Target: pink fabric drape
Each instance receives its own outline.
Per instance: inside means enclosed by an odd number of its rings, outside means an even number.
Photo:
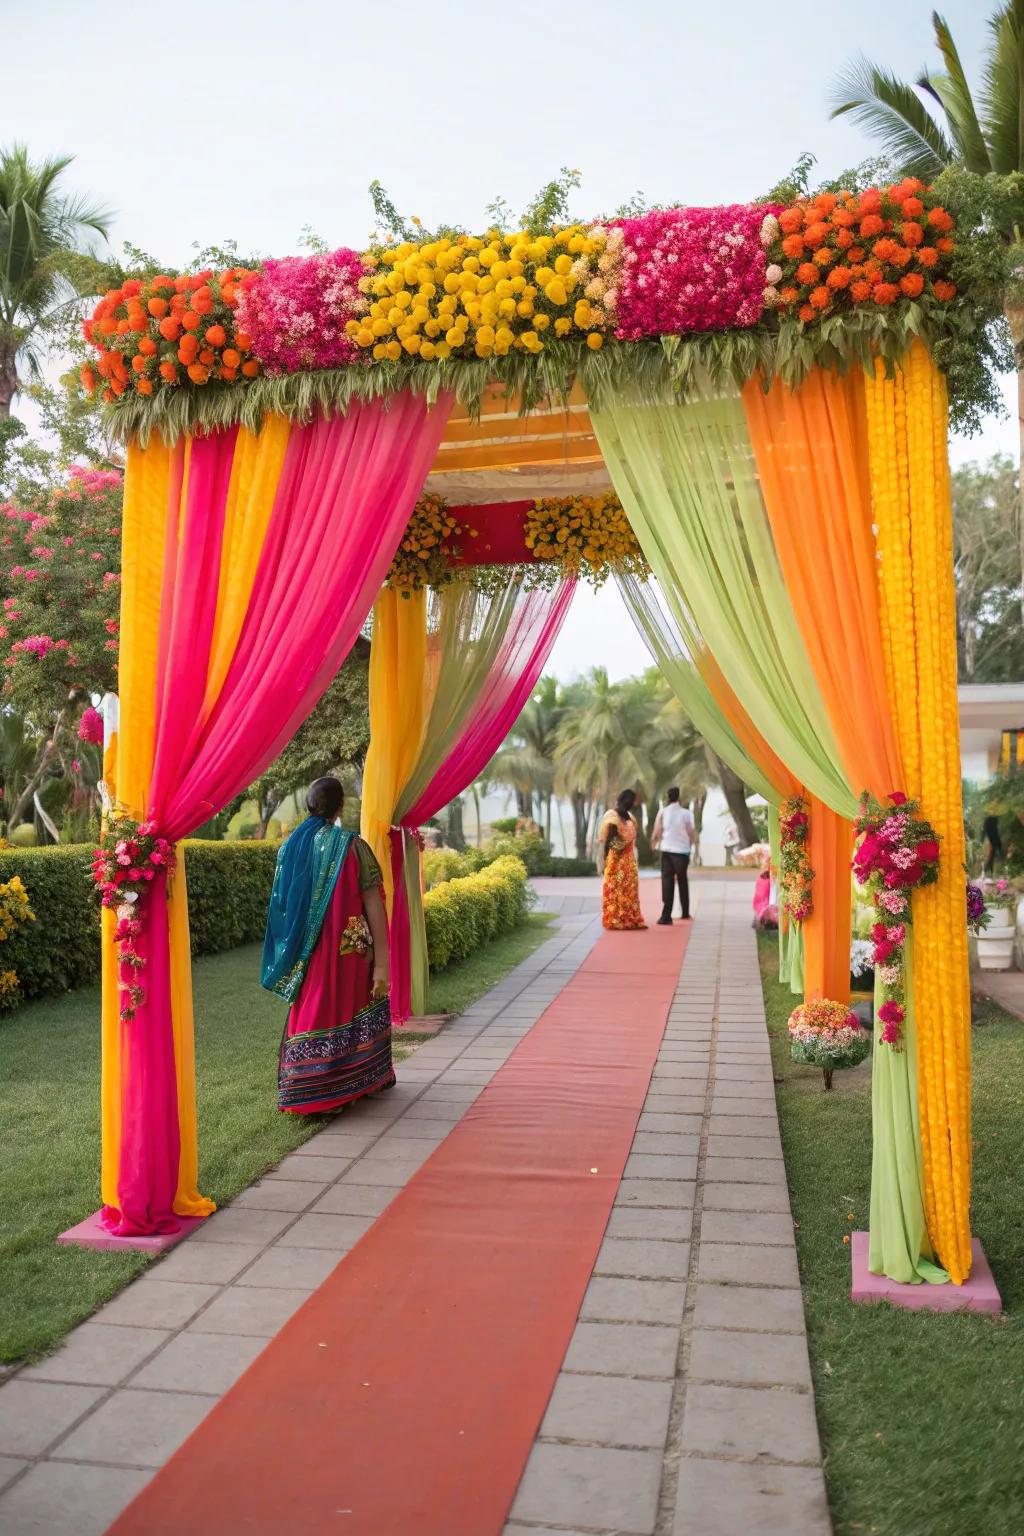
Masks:
[[[395,894],[390,930],[391,999],[394,1019],[400,1023],[411,1015],[412,921],[423,922],[422,908],[414,915],[403,865],[415,853],[418,876],[419,850],[411,834],[467,788],[489,763],[515,724],[540,677],[575,592],[575,582],[567,579],[553,588],[521,592],[497,654],[451,748],[422,793],[391,834],[391,852]]]
[[[185,506],[168,533],[161,612],[156,749],[147,813],[173,842],[187,836],[263,772],[320,698],[357,636],[378,591],[435,455],[451,404],[448,396],[431,409],[421,397],[404,394],[389,403],[355,404],[346,416],[293,427],[244,623],[224,685],[206,715],[203,710],[218,594],[225,507],[236,433],[232,430],[197,438],[192,442]],[[110,1213],[111,1228],[124,1235],[177,1229],[172,1210],[178,1174],[177,1090],[171,1014],[166,883],[157,881],[148,895],[144,911],[145,999],[126,1035],[132,1046],[125,1082],[119,1185],[120,1213]]]

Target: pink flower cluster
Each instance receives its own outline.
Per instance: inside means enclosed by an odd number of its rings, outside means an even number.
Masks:
[[[366,270],[359,254],[345,247],[334,252],[266,261],[261,271],[244,279],[236,316],[238,329],[250,336],[251,350],[268,374],[346,366],[362,356],[359,348],[345,330],[346,322],[364,312],[368,304],[358,285]]]
[[[119,951],[120,1012],[122,1020],[131,1020],[146,996],[139,978],[146,961],[138,942],[144,931],[143,913],[145,897],[151,885],[162,871],[173,872],[175,858],[173,846],[160,835],[155,821],[148,821],[136,826],[122,815],[117,815],[92,861],[92,878],[102,906],[116,910],[117,922],[115,936]]]
[[[28,636],[24,640],[15,642],[11,648],[12,653],[25,653],[35,656],[39,659],[43,659],[52,651],[58,651],[65,652],[69,650],[69,642],[63,639],[56,641],[49,635]]]
[[[102,745],[104,738],[104,730],[103,721],[98,711],[90,706],[84,710],[79,723],[78,736],[82,741],[98,745]]]
[[[648,335],[688,333],[753,326],[763,314],[767,264],[761,233],[765,215],[764,206],[731,205],[722,207],[657,210],[623,222],[624,244],[617,307],[619,339],[637,339]]]

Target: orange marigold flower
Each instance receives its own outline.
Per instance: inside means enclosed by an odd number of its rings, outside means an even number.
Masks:
[[[882,195],[878,188],[871,187],[861,192],[858,199],[859,209],[861,215],[877,213],[882,208]]]
[[[150,288],[154,290],[159,289],[164,289],[173,290],[175,286],[175,281],[172,277],[162,274],[151,279],[149,283]]]
[[[122,319],[117,322],[116,330],[116,334],[121,335],[127,335],[133,328],[129,319]]]
[[[801,211],[797,208],[788,208],[779,215],[779,225],[784,234],[794,233],[800,229],[803,221]]]
[[[104,389],[102,396],[104,402],[109,403],[114,399],[114,395],[112,389],[108,387]]]
[[[829,246],[822,246],[815,251],[814,260],[818,266],[823,267],[831,265],[836,258],[835,253]]]
[[[88,366],[84,366],[81,370],[80,375],[81,382],[84,388],[91,394],[94,390],[96,386],[96,376],[92,368]]]
[[[814,208],[824,215],[830,214],[836,207],[838,200],[836,194],[829,192],[824,192],[816,195],[813,201]]]
[[[891,305],[898,296],[899,290],[895,284],[880,282],[874,285],[872,296],[876,304],[883,306]]]
[[[788,259],[797,260],[803,256],[805,247],[803,237],[798,234],[788,234],[782,242],[782,252]]]
[[[219,371],[219,377],[226,380],[233,380],[237,377],[238,371],[237,367],[233,366],[222,367]]]
[[[119,396],[124,392],[125,384],[122,380],[114,378],[111,382],[109,387],[114,396]]]
[[[242,372],[245,377],[255,377],[259,372],[259,363],[255,360],[251,359],[242,364]]]
[[[138,393],[145,395],[151,395],[153,392],[153,384],[150,379],[141,377],[136,380],[135,386]]]
[[[934,207],[928,214],[928,223],[935,229],[945,233],[952,230],[954,221],[947,211],[941,207]]]
[[[884,232],[884,220],[875,213],[871,213],[861,219],[859,232],[862,238],[869,239]]]
[[[251,346],[251,338],[248,333],[242,332],[237,332],[235,338],[235,344],[240,351],[248,351]]]
[[[175,317],[168,316],[161,321],[158,328],[161,336],[168,341],[174,341],[178,337],[181,328],[180,323]]]
[[[828,287],[834,290],[842,290],[848,287],[852,280],[852,275],[848,267],[840,265],[835,267],[830,271],[826,280]]]
[[[819,310],[823,310],[828,307],[831,302],[831,295],[828,288],[822,284],[813,289],[809,297],[809,301],[812,307]]]
[[[954,248],[954,243],[953,239],[947,236],[936,240],[936,246],[939,251],[945,254],[951,253]]]
[[[915,254],[917,262],[922,266],[926,268],[930,268],[934,266],[938,259],[938,252],[934,247],[928,246],[921,246],[916,250]]]
[[[145,357],[138,353],[132,360],[132,367],[135,372],[140,374],[144,372],[147,366]]]
[[[208,367],[212,366],[216,359],[216,355],[213,348],[204,348],[199,354],[199,361]]]
[[[836,243],[838,248],[845,251],[850,249],[853,245],[854,237],[852,233],[849,229],[842,228],[837,231],[836,238]]]
[[[205,366],[198,362],[190,365],[187,370],[190,380],[196,384],[202,384],[206,382],[209,376],[209,369]]]
[[[227,338],[225,328],[219,324],[215,324],[207,328],[205,335],[205,339],[210,346],[219,347],[223,346]]]
[[[947,302],[953,299],[957,291],[956,285],[944,279],[938,279],[933,284],[933,292],[940,301]]]
[[[865,252],[863,248],[859,247],[851,247],[848,252],[848,260],[852,263],[862,262],[865,256]]]
[[[812,285],[817,283],[818,279],[818,268],[811,262],[804,262],[797,269],[796,277],[803,285]]]
[[[897,248],[896,242],[887,237],[883,237],[876,241],[872,248],[872,254],[879,261],[884,263],[892,259],[893,254]]]
[[[829,233],[828,227],[824,222],[816,221],[809,224],[804,232],[804,239],[807,246],[813,249],[823,244]]]
[[[172,383],[177,381],[177,370],[175,364],[170,361],[163,361],[160,366],[160,375],[167,381]]]
[[[156,354],[157,350],[157,343],[148,335],[142,337],[139,342],[139,350],[142,355],[147,356],[152,356]]]
[[[864,279],[860,279],[851,284],[850,293],[853,300],[858,303],[862,303],[870,298],[872,291],[872,287],[870,283]]]
[[[142,282],[137,279],[127,279],[122,286],[122,292],[125,297],[131,297],[140,293],[142,288]]]
[[[211,313],[213,306],[213,300],[208,290],[205,292],[199,291],[194,294],[192,298],[192,307],[198,315],[205,315]]]
[[[911,298],[916,298],[922,293],[924,286],[924,277],[919,273],[907,273],[900,280],[899,287],[904,294]]]
[[[199,347],[198,334],[194,331],[187,331],[181,336],[180,349],[189,353],[193,359]]]
[[[806,323],[815,319],[816,313],[814,309],[808,304],[803,304],[799,311],[799,318],[802,322]]]
[[[199,314],[191,310],[185,313],[182,318],[182,323],[185,328],[190,331],[194,331],[198,329],[201,323],[201,318]]]
[[[920,246],[923,242],[924,232],[920,224],[915,221],[905,221],[902,226],[901,233],[902,242],[905,246],[912,247]]]
[[[902,205],[904,217],[910,219],[917,219],[924,213],[924,205],[920,198],[915,196],[905,198]]]
[[[908,187],[901,183],[890,185],[886,194],[889,200],[893,202],[900,203],[908,196],[912,194]]]
[[[896,244],[892,253],[889,259],[891,264],[901,268],[907,266],[913,258],[913,251],[907,246]]]
[[[240,353],[233,348],[226,348],[222,354],[222,360],[225,367],[232,370],[236,370],[240,364],[241,360]]]
[[[841,229],[848,229],[856,222],[854,214],[847,208],[838,208],[833,212],[832,219],[833,225]]]

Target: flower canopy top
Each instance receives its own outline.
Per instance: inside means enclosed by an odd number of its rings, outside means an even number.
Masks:
[[[159,427],[165,436],[240,421],[255,427],[268,411],[307,420],[315,410],[340,412],[352,398],[376,398],[408,387],[431,396],[446,388],[474,409],[488,386],[500,382],[524,410],[555,395],[565,398],[577,378],[595,405],[611,389],[687,393],[710,382],[741,384],[756,371],[796,382],[817,362],[841,366],[875,352],[896,360],[915,335],[933,343],[963,324],[952,219],[932,190],[911,178],[885,189],[821,194],[786,206],[765,203],[657,210],[635,217],[535,230],[442,235],[358,252],[347,249],[195,274],[135,276],[104,295],[84,331],[98,358],[83,369],[84,385],[101,391],[124,438]]]

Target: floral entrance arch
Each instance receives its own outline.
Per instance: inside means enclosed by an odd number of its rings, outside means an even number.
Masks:
[[[804,918],[808,996],[836,994],[822,935],[847,923],[852,825],[862,793],[917,800],[942,841],[937,881],[914,893],[900,1038],[877,1042],[872,1267],[903,1280],[924,1274],[934,1252],[957,1284],[969,1274],[969,1043],[944,374],[937,364],[977,321],[975,300],[958,286],[958,236],[932,189],[912,182],[794,203],[675,210],[564,228],[428,238],[188,277],[139,277],[104,297],[87,329],[99,358],[86,372],[130,447],[126,495],[121,706],[113,791],[127,811],[176,843],[258,773],[326,686],[380,590],[429,471],[452,487],[451,506],[472,506],[464,487],[491,475],[487,501],[545,501],[544,488],[615,490],[681,643],[672,676],[703,713],[705,734],[756,769],[775,799],[807,795],[814,910]],[[104,1198],[114,1230],[144,1233],[205,1209],[196,1176],[187,937],[181,866],[171,881],[156,871],[139,915],[144,994],[131,1019],[118,1019],[113,920],[105,926]],[[419,691],[376,746],[388,771],[374,811],[377,842],[454,780],[440,772],[465,734],[474,690],[433,712],[438,696]],[[420,646],[426,668],[425,601],[392,590],[384,604]],[[538,510],[526,554],[552,560],[560,529]],[[523,684],[544,641],[523,646],[504,675]],[[493,665],[475,619],[462,632]]]

